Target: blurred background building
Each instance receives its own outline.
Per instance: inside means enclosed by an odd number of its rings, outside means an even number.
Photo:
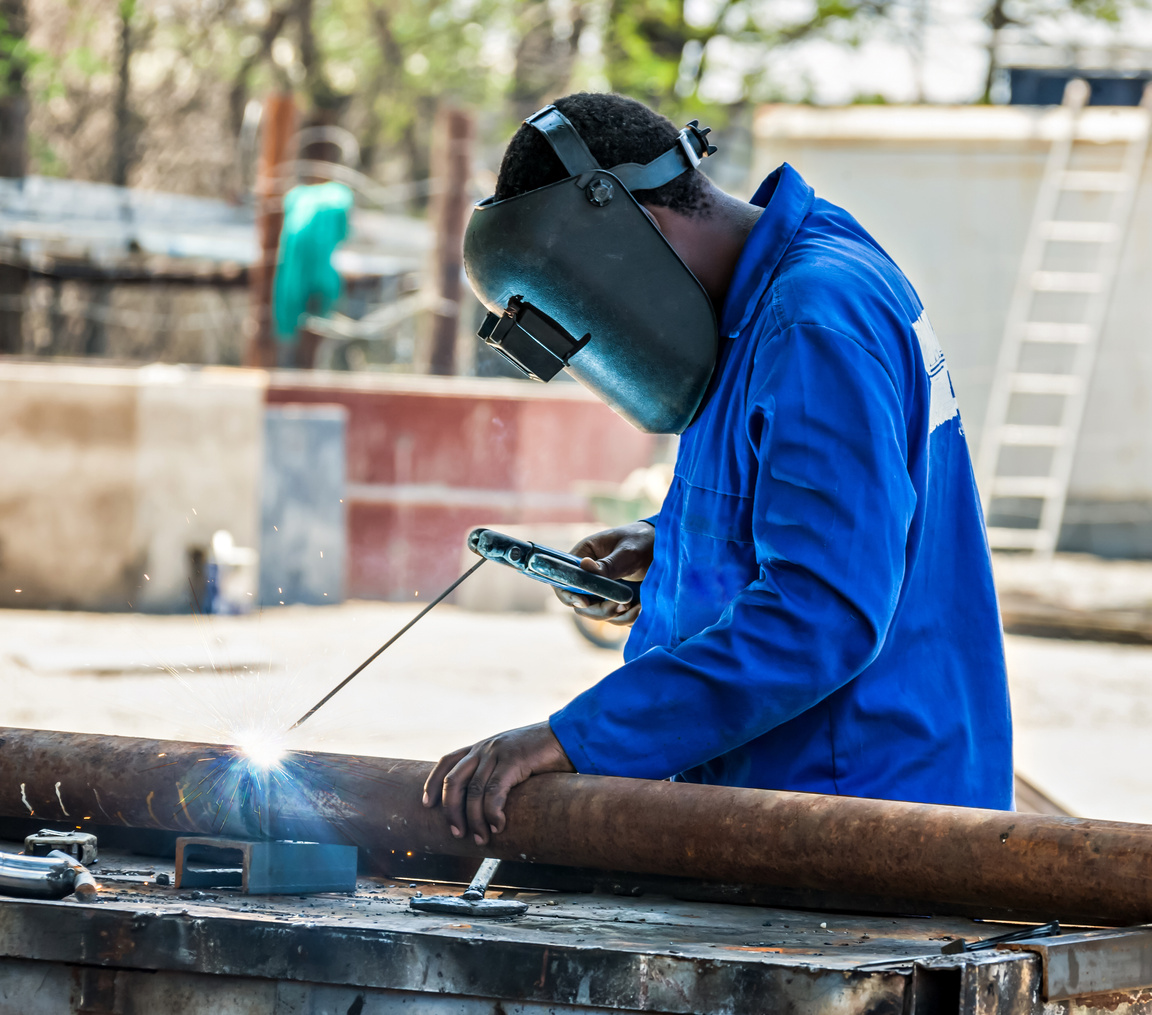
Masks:
[[[472,337],[482,311],[462,278],[460,240],[471,202],[491,191],[503,144],[521,117],[566,90],[614,88],[650,102],[675,118],[705,117],[724,143],[708,167],[722,186],[745,196],[779,161],[792,161],[822,195],[849,208],[906,269],[924,298],[947,353],[973,452],[1013,419],[996,417],[1005,345],[1053,153],[1066,143],[1099,155],[1147,144],[1148,116],[1139,104],[1152,71],[1152,17],[1138,4],[1089,0],[863,0],[859,3],[623,0],[415,0],[168,3],[100,0],[81,11],[67,0],[1,0],[0,14],[0,380],[6,393],[0,428],[7,466],[0,487],[0,603],[111,609],[187,610],[223,568],[252,569],[237,593],[265,606],[358,597],[406,598],[453,575],[462,534],[475,523],[587,525],[612,514],[610,493],[634,473],[671,460],[673,445],[635,433],[574,384],[523,382]],[[1114,271],[1102,274],[1106,307],[1084,385],[1082,424],[1065,428],[1072,461],[1063,480],[1032,471],[987,493],[995,530],[1040,528],[1047,498],[1058,500],[1058,549],[1127,557],[1152,557],[1152,353],[1147,352],[1150,198],[1143,157],[1123,213]],[[212,556],[219,531],[259,564],[229,564]],[[1048,367],[1033,402],[1072,389]],[[1063,105],[1072,79],[1088,81],[1082,111]]]
[[[0,608],[0,687],[9,724],[228,740],[240,720],[273,725],[313,700],[460,572],[466,531],[485,523],[552,544],[655,510],[668,483],[676,442],[639,434],[564,374],[546,386],[520,379],[474,338],[483,312],[462,278],[461,238],[471,203],[491,193],[505,142],[523,117],[567,91],[617,89],[683,122],[700,117],[722,147],[704,166],[721,186],[745,198],[780,161],[792,162],[822,196],[847,207],[903,267],[922,296],[945,351],[987,504],[996,555],[1021,769],[1030,805],[1149,820],[1152,609],[1152,248],[1146,86],[1152,78],[1152,12],[1134,0],[274,0],[0,0]],[[487,567],[388,660],[386,679],[362,681],[308,736],[359,751],[430,757],[508,724],[536,721],[616,665],[621,629],[582,629],[582,642],[543,588]]]

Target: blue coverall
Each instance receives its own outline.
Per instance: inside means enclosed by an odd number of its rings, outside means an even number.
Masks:
[[[821,199],[786,163],[764,181],[752,202],[764,207],[738,262],[722,313],[720,355],[703,408],[681,439],[673,484],[656,520],[654,562],[642,586],[642,609],[627,644],[624,664],[550,718],[553,731],[579,772],[1011,809],[1013,802],[1011,726],[1001,627],[981,509],[956,401],[939,343],[916,293],[892,260],[847,212]]]

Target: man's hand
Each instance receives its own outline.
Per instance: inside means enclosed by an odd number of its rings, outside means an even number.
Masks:
[[[487,844],[490,835],[502,832],[506,823],[504,808],[509,790],[534,774],[546,772],[575,772],[574,767],[546,721],[538,724],[506,732],[467,748],[460,749],[440,759],[425,784],[423,802],[425,807],[433,807],[442,801],[451,834],[458,839],[471,832],[477,845]]]
[[[649,522],[639,521],[627,525],[602,531],[585,538],[572,549],[571,553],[582,558],[581,564],[585,570],[615,579],[642,580],[652,562],[655,529]],[[561,602],[576,609],[580,615],[622,626],[632,625],[640,611],[639,601],[629,604],[618,604],[605,600],[594,603],[591,598],[556,589],[556,593]]]

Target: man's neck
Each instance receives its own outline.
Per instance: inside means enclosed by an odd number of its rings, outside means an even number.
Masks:
[[[665,207],[645,206],[662,233],[703,286],[719,317],[738,261],[748,237],[763,209],[740,200],[710,185],[707,210],[690,216]]]

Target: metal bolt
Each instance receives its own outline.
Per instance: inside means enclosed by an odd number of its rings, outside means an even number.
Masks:
[[[515,562],[520,560],[522,557],[522,550],[518,547],[514,547],[509,550],[509,559]]]
[[[601,207],[607,205],[612,199],[614,195],[614,188],[612,184],[609,180],[598,177],[591,181],[587,188],[587,194],[590,201],[594,204]]]

